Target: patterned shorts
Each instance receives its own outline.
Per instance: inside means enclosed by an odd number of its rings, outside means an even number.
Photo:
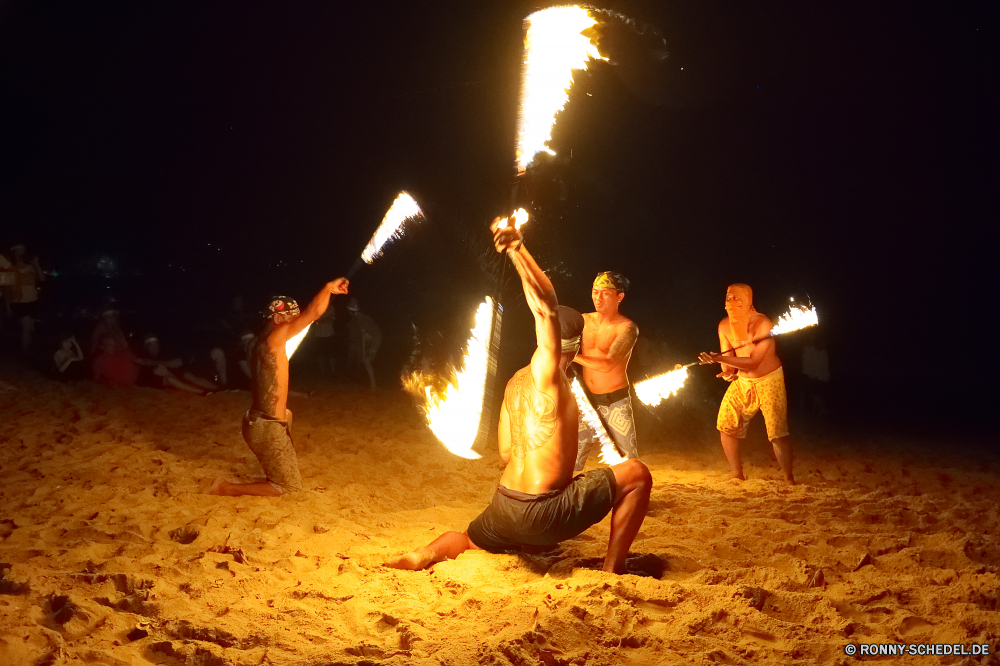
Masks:
[[[760,410],[763,414],[769,441],[789,435],[787,416],[787,399],[782,367],[760,378],[739,377],[731,383],[720,405],[717,422],[717,430],[740,439],[745,438],[750,420]]]
[[[610,436],[627,459],[638,458],[635,430],[629,390],[627,387],[609,394],[589,395],[593,404]],[[578,457],[574,468],[576,472],[582,471],[591,452],[598,444],[598,436],[580,419],[578,438]]]
[[[245,415],[242,422],[242,432],[244,439],[262,465],[269,483],[282,494],[302,490],[302,481],[295,451],[290,434],[292,415],[291,410],[286,410],[287,416],[285,421],[275,419],[257,410],[250,410]]]

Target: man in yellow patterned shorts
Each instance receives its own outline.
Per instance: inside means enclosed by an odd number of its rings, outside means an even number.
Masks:
[[[717,376],[732,382],[720,405],[717,426],[733,478],[744,480],[740,451],[740,440],[745,438],[750,419],[759,411],[763,412],[768,438],[772,443],[775,456],[788,483],[795,484],[792,468],[793,457],[787,422],[787,399],[781,361],[776,355],[774,339],[769,335],[772,325],[768,318],[754,310],[751,288],[743,283],[728,286],[725,306],[728,316],[718,324],[721,353],[703,353],[698,357],[702,364],[721,363],[721,371]]]

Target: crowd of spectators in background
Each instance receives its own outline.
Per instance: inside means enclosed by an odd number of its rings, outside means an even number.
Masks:
[[[198,304],[183,314],[149,298],[123,304],[111,291],[80,294],[63,288],[60,299],[50,299],[48,286],[73,278],[43,269],[43,263],[25,244],[17,244],[0,253],[0,352],[56,381],[94,381],[113,387],[142,387],[170,389],[203,395],[224,390],[248,390],[250,385],[250,354],[264,318],[247,307],[243,296],[233,296],[229,307],[206,307],[207,298],[199,297]],[[340,369],[342,379],[375,387],[374,361],[382,336],[372,317],[360,312],[357,300],[352,299],[340,328],[333,307],[313,327],[296,355],[295,362],[314,366],[320,377],[330,380]],[[0,391],[14,388],[9,381],[0,385]]]

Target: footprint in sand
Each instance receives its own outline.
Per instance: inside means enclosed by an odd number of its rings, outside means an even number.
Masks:
[[[195,526],[191,525],[187,525],[171,531],[169,535],[172,540],[183,545],[189,544],[196,540],[200,533],[199,529]]]

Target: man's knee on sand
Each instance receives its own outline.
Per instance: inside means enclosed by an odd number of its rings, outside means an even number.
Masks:
[[[614,474],[616,486],[615,505],[619,503],[624,496],[630,492],[637,491],[648,495],[651,491],[653,482],[651,474],[647,466],[640,459],[631,459],[611,467]]]

